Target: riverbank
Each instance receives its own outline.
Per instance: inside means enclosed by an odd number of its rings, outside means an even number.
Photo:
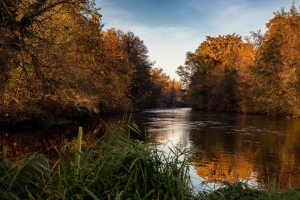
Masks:
[[[223,185],[217,190],[210,192],[203,192],[199,194],[198,195],[198,199],[225,200],[251,200],[279,200],[283,199],[292,200],[298,200],[300,197],[300,190],[299,188],[295,189],[291,189],[282,191],[271,190],[265,189],[261,189],[249,187],[246,183],[240,182],[236,182],[238,183],[223,183]]]
[[[81,146],[82,132],[79,130],[77,146],[67,146],[62,150],[56,149],[60,159],[52,163],[46,156],[39,154],[28,155],[22,158],[17,158],[11,161],[0,159],[0,196],[4,199],[68,199],[72,198],[79,199],[172,199],[289,199],[300,199],[300,189],[287,190],[278,192],[271,189],[266,190],[252,188],[241,182],[232,184],[223,183],[219,190],[196,193],[191,186],[191,178],[188,173],[189,169],[189,165],[192,161],[188,156],[191,150],[180,150],[177,148],[167,155],[161,152],[155,143],[147,143],[131,139],[129,134],[136,133],[141,133],[138,127],[133,123],[124,120],[118,124],[108,126],[106,134],[98,141],[93,145],[82,151]]]
[[[22,158],[17,158],[12,161],[8,161],[4,159],[0,159],[0,196],[4,199],[108,199],[168,199],[174,197],[184,199],[189,199],[193,197],[192,187],[190,187],[187,160],[178,159],[188,151],[174,151],[174,155],[163,155],[153,143],[146,143],[131,139],[130,134],[134,132],[140,133],[138,127],[133,123],[128,123],[124,121],[116,125],[110,125],[106,134],[97,142],[83,151],[81,149],[82,132],[79,130],[77,146],[70,146],[66,145],[63,151],[56,149],[60,158],[52,163],[46,156],[39,154],[28,155]]]

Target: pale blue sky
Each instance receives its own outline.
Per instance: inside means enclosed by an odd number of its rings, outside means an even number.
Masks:
[[[141,38],[148,48],[150,60],[156,62],[154,67],[163,68],[164,72],[172,78],[179,79],[175,72],[178,66],[184,64],[186,52],[190,51],[194,52],[199,45],[204,41],[206,36],[215,36],[236,33],[242,36],[250,36],[250,31],[265,30],[265,24],[274,16],[273,12],[280,10],[283,6],[287,11],[291,7],[293,0],[96,0],[97,6],[101,8],[100,12],[103,16],[101,22],[105,24],[104,29],[113,27],[123,30],[124,32],[131,31]],[[295,5],[299,8],[299,0],[295,0]]]

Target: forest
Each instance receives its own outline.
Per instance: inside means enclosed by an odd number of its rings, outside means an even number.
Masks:
[[[178,67],[177,73],[180,77],[180,81],[172,80],[162,69],[153,67],[155,62],[151,61],[148,55],[148,50],[142,39],[132,32],[124,32],[116,28],[104,29],[101,19],[101,9],[96,8],[95,0],[38,0],[34,1],[20,0],[0,0],[0,123],[10,123],[59,116],[77,116],[110,113],[117,113],[125,111],[137,111],[147,108],[156,108],[188,106],[194,109],[221,111],[226,111],[295,117],[300,117],[300,33],[300,14],[293,3],[289,11],[282,9],[274,13],[274,17],[266,24],[267,31],[263,33],[259,30],[244,38],[235,33],[216,37],[207,36],[195,52],[187,52],[185,64]]]
[[[20,0],[0,0],[0,123],[10,123],[57,116],[72,116],[122,112],[126,110],[131,111],[137,111],[145,108],[168,107],[180,106],[184,105],[181,98],[181,82],[173,80],[160,69],[153,68],[154,62],[150,61],[147,48],[141,39],[132,32],[124,32],[115,28],[104,30],[101,20],[100,9],[96,8],[95,0],[38,0],[34,1]]]
[[[184,65],[178,67],[177,72],[183,85],[185,101],[194,109],[198,109],[220,111],[228,111],[259,114],[270,115],[277,115],[291,117],[300,117],[300,111],[300,14],[293,3],[289,11],[285,11],[284,8],[274,13],[274,17],[266,24],[266,32],[262,33],[261,31],[251,32],[251,36],[243,38],[235,33],[216,37],[207,36],[205,41],[202,42],[195,52],[188,52],[186,55],[186,60]]]

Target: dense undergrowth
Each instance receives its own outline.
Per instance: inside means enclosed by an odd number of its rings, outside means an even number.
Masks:
[[[190,180],[188,170],[187,159],[180,159],[188,151],[172,150],[172,154],[166,155],[159,150],[155,144],[134,140],[130,138],[131,132],[140,132],[136,124],[123,122],[117,125],[111,125],[105,135],[91,147],[81,151],[81,145],[82,129],[79,129],[78,144],[75,152],[71,152],[71,147],[65,146],[63,153],[56,150],[60,158],[55,163],[48,160],[46,156],[37,154],[31,155],[11,161],[1,160],[0,165],[0,195],[2,199],[170,199],[174,198],[187,199],[193,198],[193,192],[190,186]]]
[[[234,184],[224,183],[218,190],[212,191],[201,191],[197,193],[193,190],[189,173],[189,166],[190,162],[188,154],[190,150],[181,150],[174,147],[168,154],[162,152],[154,142],[144,142],[131,139],[130,134],[134,133],[140,133],[139,129],[134,123],[130,123],[125,120],[116,125],[110,125],[105,135],[93,145],[82,152],[81,147],[82,129],[79,128],[77,148],[75,152],[71,151],[71,147],[66,145],[63,152],[57,151],[59,158],[56,162],[50,161],[46,156],[38,154],[28,155],[24,157],[15,159],[14,161],[8,161],[0,157],[0,199],[116,199],[224,199],[300,199],[300,190],[290,190],[281,192],[262,190],[251,188],[244,183],[239,182]]]

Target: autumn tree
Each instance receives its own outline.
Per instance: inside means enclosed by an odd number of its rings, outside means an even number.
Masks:
[[[123,43],[125,52],[128,56],[129,62],[134,69],[131,80],[130,93],[130,97],[132,102],[136,109],[140,109],[148,107],[148,106],[151,101],[150,96],[151,98],[151,87],[152,89],[151,81],[151,77],[150,73],[153,62],[150,61],[148,55],[148,50],[141,39],[136,36],[131,32],[129,32],[123,35]]]
[[[300,37],[299,33],[300,27],[300,16],[299,12],[294,5],[293,5],[289,11],[287,12],[283,9],[275,13],[275,15],[267,24],[267,31],[264,36],[263,41],[256,54],[257,60],[253,75],[253,79],[255,79],[254,100],[256,105],[255,112],[263,114],[278,115],[293,115],[300,116],[300,108],[299,77],[300,73],[299,69],[300,63]]]
[[[181,82],[175,80],[175,79],[171,80],[169,76],[160,68],[155,68],[151,70],[151,81],[152,85],[151,92],[150,100],[151,98],[151,103],[149,107],[154,108],[161,107],[159,108],[174,107],[178,107],[187,106],[184,102],[182,90],[182,86]]]
[[[165,97],[167,92],[166,89],[168,86],[168,82],[170,79],[170,77],[164,73],[162,69],[160,68],[155,68],[151,70],[151,82],[153,86],[151,93],[151,98],[152,104],[151,102],[150,107],[154,108],[157,107],[165,107],[166,101]]]
[[[244,113],[254,113],[254,110],[255,104],[253,100],[254,85],[256,84],[253,78],[253,71],[255,64],[256,59],[255,55],[257,44],[247,41],[245,41],[240,47],[240,48],[238,52],[238,60],[239,70],[238,72],[236,82],[237,80],[237,85],[236,89],[238,98],[237,111],[240,111]]]
[[[153,63],[149,60],[147,48],[141,39],[131,32],[125,33],[120,30],[114,29],[102,30],[101,18],[94,0],[35,0],[31,1],[23,0],[2,0],[0,4],[0,85],[0,121],[10,122],[17,120],[21,121],[36,118],[40,119],[52,116],[65,115],[76,115],[112,112],[122,112],[126,110],[138,110],[154,106],[173,106],[180,102],[180,90],[181,86],[177,81],[172,81],[160,70],[151,72]]]
[[[139,110],[148,107],[151,101],[151,88],[152,88],[150,72],[153,63],[149,60],[147,47],[144,44],[142,40],[131,32],[124,33],[123,31],[112,28],[103,32],[103,43],[102,60],[103,76],[105,80],[104,86],[106,87],[104,95],[100,99],[101,103],[99,104],[109,112],[123,111],[126,109]]]
[[[186,61],[184,66],[179,66],[177,72],[181,79],[185,92],[185,97],[190,106],[196,109],[206,109],[230,111],[240,111],[246,113],[255,113],[272,115],[295,116],[300,117],[300,90],[299,77],[300,73],[299,69],[300,61],[300,37],[299,33],[300,27],[300,15],[294,3],[288,12],[283,9],[273,14],[276,14],[267,24],[267,31],[263,35],[261,31],[251,32],[251,37],[246,37],[243,41],[240,36],[234,34],[230,35],[215,37],[207,37],[205,40],[194,53],[188,52],[186,56]]]
[[[103,49],[101,57],[101,61],[102,75],[104,82],[104,92],[100,96],[100,108],[105,112],[118,112],[123,111],[126,109],[132,109],[132,103],[129,97],[130,95],[131,77],[134,72],[134,68],[129,61],[128,54],[124,50],[124,42],[123,40],[124,34],[121,30],[109,29],[102,33],[103,35],[103,43],[102,45]]]
[[[186,107],[187,105],[185,102],[184,98],[182,85],[180,81],[176,81],[174,78],[173,80],[169,80],[168,83],[169,83],[167,89],[166,88],[167,92],[166,99],[167,99],[166,103],[166,107]]]
[[[245,73],[245,62],[251,55],[247,56],[244,52],[247,52],[246,49],[251,51],[251,45],[245,43],[239,35],[232,34],[227,36],[210,37],[208,36],[204,42],[199,46],[195,53],[188,52],[186,56],[186,61],[184,66],[179,66],[177,72],[181,79],[187,89],[186,94],[186,99],[190,106],[196,109],[223,110],[221,111],[235,111],[239,110],[239,104],[241,101],[240,92],[238,86],[239,78],[241,74]]]
[[[76,111],[77,112],[82,112],[90,111],[96,108],[97,104],[97,96],[90,92],[90,88],[94,88],[93,83],[90,78],[93,73],[98,70],[95,64],[95,60],[98,56],[91,53],[100,47],[100,33],[101,26],[92,14],[97,15],[97,9],[93,9],[94,1],[74,1],[66,0],[44,1],[11,1],[1,1],[1,32],[6,33],[0,36],[1,54],[2,59],[1,67],[2,71],[1,76],[1,90],[2,94],[0,98],[2,116],[17,118],[20,120],[38,116],[57,114]]]
[[[208,83],[206,75],[209,73],[209,69],[213,66],[211,60],[207,59],[201,55],[196,53],[188,52],[186,56],[185,66],[178,66],[177,73],[180,77],[181,81],[183,84],[184,94],[184,98],[191,107],[195,109],[205,109],[208,104],[210,96],[210,92],[208,87]]]

